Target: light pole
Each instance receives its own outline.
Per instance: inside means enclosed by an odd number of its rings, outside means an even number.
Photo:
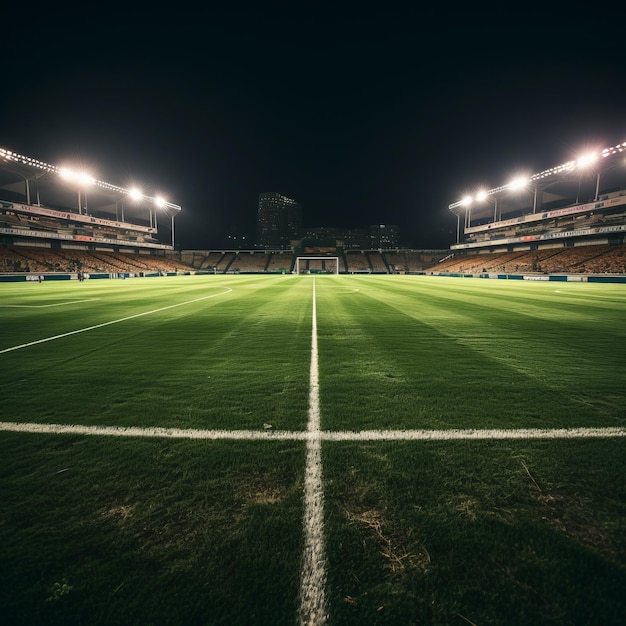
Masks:
[[[85,213],[87,213],[87,193],[86,188],[96,182],[94,178],[89,174],[85,172],[77,172],[66,168],[62,168],[58,171],[62,177],[77,184],[78,208],[78,213],[82,214],[81,190],[83,190],[85,199]]]

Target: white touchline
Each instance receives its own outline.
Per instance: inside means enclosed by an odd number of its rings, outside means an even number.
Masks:
[[[304,518],[303,522],[304,540],[300,586],[300,624],[314,626],[326,623],[327,615],[325,592],[325,584],[326,580],[324,534],[320,420],[318,354],[316,308],[315,278],[313,278],[312,297],[312,326],[308,423],[307,430],[307,447],[304,490]]]
[[[232,288],[226,288],[226,291],[171,305],[136,314],[122,318],[83,328],[53,336],[18,345],[0,350],[0,354],[9,352],[58,339],[92,330],[110,325],[151,314],[197,302],[231,292]]]

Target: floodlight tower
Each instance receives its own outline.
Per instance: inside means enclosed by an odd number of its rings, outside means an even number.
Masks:
[[[120,216],[119,209],[121,206],[121,221],[124,222],[125,221],[124,212],[124,207],[123,200],[126,198],[130,198],[134,202],[139,202],[143,195],[140,189],[136,187],[132,187],[120,198],[115,202],[116,212],[116,220],[120,222]]]
[[[163,209],[167,208],[169,204],[164,198],[158,196],[154,199],[154,203],[157,209]],[[174,217],[175,215],[173,211],[171,214],[171,245],[173,249],[175,244],[174,233]],[[155,228],[156,226],[156,212],[155,214]]]
[[[95,184],[96,180],[92,175],[85,171],[77,171],[66,168],[61,168],[59,172],[61,177],[76,184],[78,196],[78,213],[82,215],[81,189],[84,194],[84,201],[85,215],[87,212],[87,188],[90,186]]]
[[[41,161],[19,154],[7,149],[0,147],[0,160],[7,162],[27,165],[37,172],[34,177],[37,184],[37,205],[40,206],[39,190],[38,185],[39,179],[48,173],[56,170],[51,166]],[[16,172],[17,175],[24,180],[25,186],[25,195],[27,204],[31,205],[30,178],[22,173]]]
[[[591,152],[583,155],[576,162],[578,168],[582,170],[591,170],[595,172],[596,176],[596,180],[594,198],[594,202],[599,200],[599,195],[601,175],[607,171],[625,164],[624,160],[616,161],[609,158],[615,155],[626,151],[626,142],[613,147],[604,149],[598,153]],[[600,162],[605,159],[608,159],[610,165],[607,167],[601,167]],[[579,192],[580,190],[580,181],[579,183]]]
[[[157,221],[156,214],[156,209],[165,209],[171,218],[171,243],[174,248],[174,216],[182,210],[180,206],[160,198],[156,198],[145,195],[137,188],[125,188],[96,179],[89,173],[71,168],[56,166],[22,155],[0,147],[0,161],[8,162],[26,166],[37,172],[36,178],[49,174],[61,177],[76,186],[78,199],[78,214],[87,213],[88,208],[87,199],[87,188],[96,187],[98,192],[104,192],[109,197],[111,193],[116,198],[115,203],[116,220],[120,220],[119,211],[121,207],[121,222],[125,221],[123,200],[129,198],[136,202],[144,202],[148,204],[150,215],[150,225],[156,230]],[[24,179],[26,187],[25,194],[28,204],[31,203],[29,183],[29,178],[20,173],[15,173]],[[39,192],[36,192],[39,206]]]

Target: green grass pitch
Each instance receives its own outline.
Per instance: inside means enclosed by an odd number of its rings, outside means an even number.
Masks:
[[[315,292],[321,433],[349,433],[352,438],[322,439],[327,624],[618,625],[626,614],[626,461],[624,437],[429,439],[359,437],[358,433],[522,429],[620,429],[626,428],[626,289],[624,285],[402,276],[215,276],[0,284],[0,357],[1,421],[29,429],[48,424],[121,429],[121,436],[0,430],[0,618],[5,625],[64,624],[298,624],[303,532],[306,439],[309,406],[313,302]],[[227,431],[223,439],[189,439],[158,435],[160,427],[180,432]],[[125,428],[145,429],[146,438],[122,436]],[[258,439],[228,436],[241,431],[258,432]]]

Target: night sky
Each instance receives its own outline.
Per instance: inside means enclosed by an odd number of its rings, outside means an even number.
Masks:
[[[619,14],[573,3],[554,17],[541,13],[492,15],[476,6],[470,16],[446,5],[402,12],[366,11],[358,3],[304,4],[296,12],[273,4],[262,9],[196,10],[183,4],[132,12],[107,4],[71,19],[55,6],[33,12],[8,8],[3,17],[3,70],[0,103],[0,146],[56,165],[71,162],[90,166],[96,178],[127,188],[137,181],[149,194],[161,193],[184,210],[176,219],[176,245],[182,249],[253,246],[258,193],[277,190],[302,204],[304,225],[365,228],[372,224],[399,224],[402,245],[419,248],[448,248],[456,239],[456,220],[447,207],[476,186],[496,187],[521,169],[531,174],[572,159],[583,148],[612,146],[626,140],[626,54],[620,39]]]

